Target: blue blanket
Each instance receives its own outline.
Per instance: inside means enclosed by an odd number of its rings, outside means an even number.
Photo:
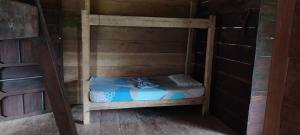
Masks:
[[[90,89],[89,96],[91,101],[99,103],[102,102],[123,102],[136,101],[159,100],[170,99],[174,100],[187,98],[191,98],[198,97],[203,95],[203,87],[183,88],[178,88],[175,83],[170,80],[165,82],[164,84],[168,84],[162,86],[155,81],[152,80],[152,78],[144,77],[103,77],[92,77],[90,80]]]
[[[161,100],[164,96],[166,94],[166,90],[151,82],[148,78],[144,77],[133,78],[127,77],[120,78],[108,77],[92,77],[90,81],[90,97],[92,101],[97,102],[117,102],[139,100]]]

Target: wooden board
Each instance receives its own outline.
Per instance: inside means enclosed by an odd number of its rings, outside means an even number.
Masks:
[[[300,2],[297,0],[278,0],[277,15],[276,35],[272,52],[273,53],[270,76],[269,81],[269,88],[266,107],[266,113],[264,125],[264,134],[276,134],[280,135],[293,134],[300,134],[299,125],[300,125],[299,120],[300,116],[299,110],[300,104],[299,99],[300,95],[299,91],[300,85],[300,71],[300,51],[298,47],[300,42],[299,40],[300,28],[298,24],[300,20]]]
[[[208,26],[209,21],[206,19],[196,19],[176,18],[172,18],[152,17],[146,17],[126,16],[122,16],[102,15],[89,15],[89,23],[90,25],[111,26],[140,27],[150,27],[171,28],[200,28],[205,29],[203,28],[208,28],[209,24]]]
[[[89,102],[88,106],[90,109],[91,110],[103,110],[116,109],[135,108],[152,107],[167,106],[171,106],[190,105],[198,105],[203,104],[204,100],[205,102],[205,97],[202,97],[198,98],[189,99],[175,100],[170,100],[152,101],[138,101],[124,102],[120,102],[102,103],[91,103]]]
[[[37,9],[36,7],[18,2],[7,0],[0,0],[0,40],[9,39],[24,38],[33,37],[37,37],[39,29],[38,28],[38,14]]]

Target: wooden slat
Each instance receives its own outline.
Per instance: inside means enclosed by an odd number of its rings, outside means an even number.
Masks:
[[[0,24],[0,40],[7,39],[25,38],[30,37],[37,37],[38,35],[38,15],[37,8],[33,6],[26,4],[18,2],[6,0],[1,0],[0,3],[0,19],[1,17]],[[19,10],[14,10],[17,9]]]
[[[32,66],[36,66],[39,64],[35,63],[23,63],[21,64],[0,64],[0,68],[9,67],[21,67]]]
[[[102,103],[89,103],[89,106],[91,110],[103,110],[116,109],[135,108],[152,107],[167,106],[171,106],[190,105],[196,105],[201,104],[203,103],[205,99],[204,97],[199,97],[201,98],[197,98],[178,100],[170,100],[152,101],[138,101],[124,102],[120,102]]]
[[[13,96],[22,95],[36,93],[44,91],[46,89],[34,89],[30,90],[26,90],[17,92],[13,92],[5,93],[0,91],[0,100],[1,100],[6,97]]]
[[[147,17],[127,16],[122,16],[102,15],[89,15],[89,23],[90,25],[111,26],[115,26],[136,27],[150,27],[171,28],[208,28],[209,21],[206,19],[197,19],[177,18],[173,18],[153,17]]]

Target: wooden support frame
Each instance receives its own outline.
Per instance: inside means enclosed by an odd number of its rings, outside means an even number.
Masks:
[[[86,10],[82,10],[82,61],[81,66],[83,105],[83,110],[84,124],[90,124],[90,111],[95,110],[119,109],[126,108],[154,107],[159,106],[165,106],[188,105],[203,105],[203,116],[209,112],[209,105],[211,84],[212,66],[213,56],[214,42],[215,26],[216,16],[210,16],[209,19],[181,18],[173,18],[151,17],[123,16],[101,15],[96,15],[90,14],[90,0],[85,1],[86,6]],[[187,45],[188,49],[187,52],[185,70],[187,74],[190,71],[187,71],[189,66],[191,58],[193,39],[193,29],[208,29],[208,32],[205,68],[204,86],[205,92],[204,96],[199,98],[176,100],[148,101],[117,102],[107,103],[94,103],[90,102],[89,97],[89,88],[90,68],[90,26],[113,26],[136,27],[145,27],[168,28],[182,28],[189,29],[188,41]],[[196,11],[195,0],[192,0],[191,5],[190,17],[192,17]]]

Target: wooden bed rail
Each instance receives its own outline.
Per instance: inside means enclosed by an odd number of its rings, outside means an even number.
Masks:
[[[192,28],[207,29],[209,26],[209,20],[207,19],[202,19],[182,18],[173,18],[153,17],[147,17],[129,16],[125,16],[105,15],[87,15],[89,16],[88,21],[89,21],[88,25],[103,26],[116,26],[137,27],[147,27],[168,28]]]

